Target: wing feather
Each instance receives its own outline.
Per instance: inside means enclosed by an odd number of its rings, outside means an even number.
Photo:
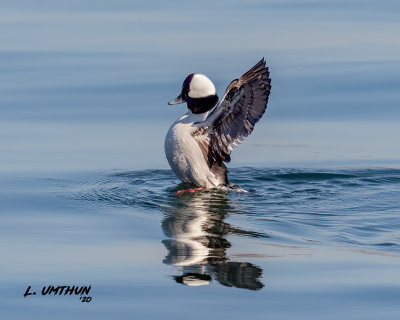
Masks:
[[[258,63],[245,73],[238,79],[233,80],[228,86],[222,99],[204,121],[196,124],[197,128],[194,132],[193,135],[198,142],[210,167],[216,162],[220,164],[223,162],[231,162],[230,154],[234,147],[238,146],[253,130],[255,125],[263,115],[266,109],[271,87],[268,68],[263,57]]]

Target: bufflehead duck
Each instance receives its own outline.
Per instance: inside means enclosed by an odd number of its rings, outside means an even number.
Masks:
[[[227,168],[224,162],[228,163],[231,159],[230,155],[233,148],[239,145],[253,130],[254,126],[265,112],[271,87],[268,68],[263,58],[253,67],[239,78],[232,81],[228,86],[222,98],[219,102],[215,87],[211,80],[203,74],[189,74],[184,81],[181,92],[178,97],[167,104],[172,105],[186,102],[189,111],[172,124],[165,138],[165,151],[167,159],[174,173],[184,182],[192,183],[200,188],[191,190],[196,191],[202,188],[212,188],[228,184]]]

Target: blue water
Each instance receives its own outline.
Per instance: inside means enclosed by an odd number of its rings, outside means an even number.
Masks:
[[[222,240],[225,234],[265,239],[270,243],[305,245],[311,243],[317,245],[350,247],[356,250],[369,250],[383,252],[400,253],[400,217],[398,213],[398,196],[400,189],[400,170],[383,168],[327,170],[243,168],[231,170],[230,178],[232,183],[239,185],[240,189],[204,191],[193,194],[175,195],[176,190],[187,189],[188,185],[180,184],[170,170],[153,170],[113,173],[115,174],[87,176],[80,180],[62,181],[56,185],[62,188],[63,192],[84,205],[93,205],[104,204],[113,208],[128,208],[151,213],[163,213],[165,218],[162,223],[164,232],[175,240],[188,237],[194,241],[201,242],[196,236],[214,236],[207,229],[222,228],[215,237]],[[238,226],[232,227],[224,222],[225,218],[233,219]],[[165,223],[171,219],[176,221],[165,230]],[[190,234],[191,223],[193,228],[206,229]],[[198,226],[196,218],[201,219]]]
[[[157,318],[163,316],[180,318],[184,314],[192,314],[192,318],[199,319],[211,313],[218,315],[229,314],[231,318],[240,319],[250,312],[260,319],[270,314],[289,319],[300,312],[303,318],[319,319],[326,310],[338,317],[349,315],[353,318],[373,319],[385,313],[387,319],[395,319],[398,315],[400,243],[400,219],[399,212],[400,170],[384,168],[352,169],[320,169],[256,168],[247,167],[230,169],[231,182],[240,185],[246,192],[214,190],[178,195],[174,191],[184,188],[170,170],[121,171],[82,173],[41,177],[31,175],[17,179],[12,175],[3,175],[0,196],[3,208],[1,229],[3,261],[2,311],[17,319],[28,313],[40,315],[44,308],[50,314],[62,308],[69,308],[64,317],[74,315],[107,318],[111,315]],[[22,298],[28,284],[38,291],[50,284],[56,285],[75,284],[92,285],[92,302],[84,307],[75,296],[38,296]],[[206,310],[199,301],[209,305]]]
[[[400,125],[399,121],[400,81],[399,4],[395,1],[236,1],[170,2],[100,1],[5,1],[0,4],[0,245],[0,315],[2,319],[52,318],[189,319],[219,318],[236,319],[399,319],[400,275]],[[177,196],[175,191],[189,186],[182,185],[170,170],[163,151],[164,136],[172,122],[185,112],[185,105],[167,106],[166,102],[177,96],[185,75],[194,72],[205,73],[213,80],[220,96],[229,83],[264,56],[271,70],[272,91],[267,111],[249,138],[232,153],[229,180],[247,192],[213,190]],[[91,285],[91,303],[82,303],[78,296],[41,296],[41,288],[51,285]],[[23,296],[29,285],[38,295]]]

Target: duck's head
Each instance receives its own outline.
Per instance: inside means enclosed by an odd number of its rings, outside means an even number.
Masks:
[[[215,87],[211,80],[206,76],[202,74],[189,74],[184,81],[182,86],[182,90],[178,97],[167,104],[172,105],[186,102],[188,109],[190,109],[192,113],[198,114],[206,112],[210,110],[215,106],[218,101],[218,96],[217,96]]]

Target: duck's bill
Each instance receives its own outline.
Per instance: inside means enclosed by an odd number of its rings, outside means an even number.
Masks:
[[[179,104],[185,102],[182,98],[182,97],[181,93],[177,98],[168,102],[168,105],[172,105]]]

